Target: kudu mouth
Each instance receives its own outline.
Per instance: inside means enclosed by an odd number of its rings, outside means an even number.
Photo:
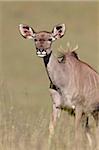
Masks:
[[[40,48],[41,49],[36,48],[37,52],[36,50],[37,57],[38,56],[42,58],[46,56],[47,54],[45,50],[46,49]]]

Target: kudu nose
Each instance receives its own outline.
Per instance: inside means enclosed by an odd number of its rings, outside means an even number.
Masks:
[[[36,54],[40,57],[42,57],[46,56],[46,51],[42,48],[36,48],[37,52],[36,50]]]
[[[44,48],[36,48],[37,51],[42,52],[44,51]]]

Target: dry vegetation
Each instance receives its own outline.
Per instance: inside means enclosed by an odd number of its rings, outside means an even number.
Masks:
[[[48,127],[50,115],[50,110],[44,106],[44,107],[39,109],[38,112],[33,110],[27,105],[27,107],[23,105],[23,107],[18,106],[15,102],[16,97],[15,93],[12,93],[13,90],[9,89],[6,82],[2,81],[0,85],[0,136],[0,150],[48,150]],[[74,117],[69,115],[68,114],[67,112],[63,112],[60,119],[59,118],[59,122],[57,122],[57,126],[55,131],[55,135],[53,137],[52,141],[51,150],[74,150],[75,143],[74,142]],[[97,133],[93,119],[94,118],[90,118],[90,123],[93,141],[94,143],[94,148],[91,150],[99,150],[98,140],[99,136],[99,130]],[[85,136],[84,131],[81,130],[79,143],[80,149],[78,150],[89,150],[90,148],[87,141]],[[18,95],[18,99],[24,99],[24,101],[27,101],[33,98],[27,93],[29,92],[24,90],[24,92]]]
[[[32,26],[38,31],[43,29],[49,31],[54,27],[52,26],[61,23],[66,23],[67,27],[67,34],[62,40],[58,41],[53,45],[53,49],[57,50],[60,44],[65,48],[68,41],[69,40],[75,47],[75,43],[79,45],[79,49],[78,51],[80,58],[87,62],[93,66],[98,70],[99,66],[98,57],[99,51],[98,46],[99,48],[98,40],[99,38],[97,34],[99,30],[98,15],[98,7],[99,3],[95,2],[30,2],[1,2],[0,13],[2,16],[1,22],[2,30],[0,30],[2,37],[0,40],[2,45],[1,49],[0,70],[0,150],[48,150],[48,127],[51,111],[51,100],[48,91],[48,79],[42,62],[35,54],[33,43],[31,41],[27,41],[21,37],[18,31],[18,24],[23,23],[28,24]],[[63,112],[59,120],[51,146],[51,150],[74,150],[74,117],[69,116],[67,112]],[[93,150],[99,149],[98,138],[99,140],[99,132],[96,131],[95,125],[91,116],[90,119],[90,123],[92,134],[93,139],[95,142]],[[90,148],[87,143],[85,135],[81,132],[79,133],[81,137],[79,150],[89,150]]]

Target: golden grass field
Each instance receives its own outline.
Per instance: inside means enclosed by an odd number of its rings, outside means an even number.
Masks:
[[[54,25],[61,23],[65,23],[67,27],[67,32],[63,38],[53,43],[53,52],[57,55],[57,50],[61,44],[63,48],[66,49],[66,44],[69,40],[73,48],[78,42],[79,48],[77,52],[80,58],[88,63],[93,67],[99,72],[99,2],[92,1],[86,2],[64,2],[52,1],[46,2],[32,2],[24,2],[10,2],[4,1],[6,2],[0,2],[0,38],[1,36],[0,45],[1,52],[0,59],[0,114],[0,150],[48,150],[47,140],[48,138],[48,127],[50,118],[52,102],[48,91],[49,87],[49,82],[42,60],[36,56],[35,51],[34,43],[31,41],[23,39],[18,30],[18,26],[20,23],[27,24],[31,26],[37,31],[44,30],[51,31]],[[51,150],[74,150],[74,117],[69,116],[67,112],[63,112],[57,124],[56,133],[53,139]],[[92,118],[90,118],[91,129],[93,132],[93,137],[96,142],[94,146],[93,150],[99,150],[99,146],[95,147],[97,146],[99,141],[99,133],[96,133],[94,123]],[[85,138],[82,138],[79,150],[90,150]]]

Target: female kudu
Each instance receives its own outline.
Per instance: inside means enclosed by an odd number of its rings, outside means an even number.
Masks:
[[[38,56],[43,58],[45,66],[50,82],[50,93],[53,100],[53,108],[52,115],[49,127],[50,133],[50,137],[53,135],[56,122],[57,118],[60,116],[61,110],[67,108],[76,110],[75,111],[75,126],[76,132],[78,131],[80,123],[82,119],[83,114],[87,116],[92,113],[97,122],[97,113],[99,109],[99,74],[92,68],[87,64],[78,59],[77,55],[73,52],[69,51],[64,54],[63,59],[65,61],[59,62],[57,58],[53,55],[51,45],[53,41],[60,38],[64,35],[65,31],[65,26],[64,24],[60,24],[54,27],[52,31],[52,32],[43,31],[37,32],[36,32],[30,27],[26,25],[20,24],[19,26],[19,30],[22,36],[27,39],[33,39],[35,43],[36,49],[36,53]],[[89,142],[90,140],[89,136],[88,134]],[[87,124],[86,122],[86,126],[87,128]]]

